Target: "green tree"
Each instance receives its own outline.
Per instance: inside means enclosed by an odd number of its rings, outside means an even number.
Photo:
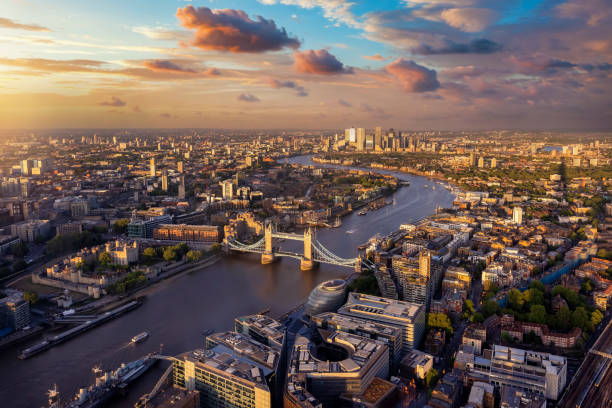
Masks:
[[[480,312],[475,312],[472,316],[472,317],[471,321],[475,323],[480,323],[484,322],[485,319],[482,313]]]
[[[595,327],[603,320],[604,315],[598,310],[596,310],[591,313],[591,322],[594,328]]]
[[[101,252],[99,256],[98,261],[100,265],[105,267],[111,264],[112,260],[112,259],[111,255],[107,252]]]
[[[197,250],[191,250],[187,252],[186,256],[189,262],[194,262],[200,260],[202,256],[201,252]]]
[[[571,322],[574,327],[578,327],[586,331],[589,327],[590,320],[587,311],[582,307],[577,307],[572,314]]]
[[[471,314],[473,314],[475,310],[474,305],[474,304],[470,299],[466,299],[464,303],[464,309],[467,311]]]
[[[151,247],[147,247],[143,252],[143,256],[150,258],[154,258],[157,257],[157,253],[155,249]]]
[[[30,304],[34,304],[37,302],[38,298],[38,296],[36,292],[32,292],[26,291],[23,295],[24,300],[29,302]]]
[[[523,294],[523,298],[526,306],[537,305],[543,305],[544,303],[544,292],[539,290],[540,289],[533,288],[526,290]]]
[[[546,324],[547,322],[547,313],[546,308],[542,305],[533,305],[530,307],[530,311],[528,315],[528,320],[531,322],[535,323]]]
[[[545,287],[544,285],[541,281],[537,280],[532,280],[529,285],[529,289],[536,289],[542,292],[542,293],[545,292]]]
[[[130,222],[130,220],[126,218],[122,218],[114,222],[112,228],[112,232],[115,234],[123,234],[127,232],[127,227]]]
[[[588,293],[592,291],[593,290],[591,282],[589,279],[587,279],[582,283],[581,288],[581,290]]]
[[[435,368],[431,368],[426,374],[425,379],[425,384],[427,388],[432,388],[436,384],[439,375],[437,370]]]
[[[482,311],[485,317],[488,317],[492,315],[497,313],[499,309],[499,305],[496,301],[486,300],[482,306]]]
[[[177,255],[176,251],[173,247],[169,247],[164,250],[163,255],[164,260],[165,260],[168,262],[174,261],[177,259]]]
[[[521,312],[523,308],[525,301],[525,300],[522,293],[517,289],[514,288],[509,291],[507,296],[508,300],[508,305],[514,310],[518,312]]]
[[[443,313],[429,313],[427,323],[428,327],[433,328],[437,328],[444,329],[447,333],[447,335],[453,335],[453,330],[451,322],[449,316]]]

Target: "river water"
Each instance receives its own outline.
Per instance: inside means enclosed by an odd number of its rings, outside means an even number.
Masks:
[[[347,275],[352,270],[323,264],[314,271],[300,272],[298,260],[286,258],[272,265],[261,265],[257,255],[230,255],[212,266],[161,283],[150,290],[144,303],[140,308],[27,360],[16,359],[17,351],[28,345],[2,351],[0,355],[0,408],[37,408],[46,405],[46,391],[56,383],[63,400],[70,400],[79,387],[90,384],[93,380],[92,367],[99,364],[105,369],[113,369],[122,362],[134,360],[149,352],[156,351],[163,345],[163,354],[174,355],[203,345],[202,332],[208,329],[219,331],[233,329],[233,320],[236,316],[256,313],[269,307],[271,317],[279,316],[303,302],[314,286],[322,281]],[[390,197],[395,203],[361,217],[354,213],[344,218],[340,228],[318,230],[316,239],[338,256],[349,258],[357,255],[357,247],[376,233],[385,234],[396,230],[401,223],[412,222],[432,214],[437,206],[450,206],[454,197],[450,192],[440,186],[433,190],[434,182],[423,177],[378,170],[410,182],[410,186],[401,188]],[[132,387],[127,398],[113,405],[120,407],[132,407],[139,396],[151,390],[166,365],[160,364],[144,376]],[[147,341],[136,346],[128,345],[131,336],[147,330],[151,336]],[[288,159],[290,163],[312,165],[311,156],[301,156]],[[287,242],[282,242],[282,249],[299,249]],[[316,165],[322,167],[349,169],[352,167],[329,165]]]

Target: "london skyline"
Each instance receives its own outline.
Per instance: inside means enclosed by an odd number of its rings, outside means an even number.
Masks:
[[[0,18],[0,73],[0,121],[5,128],[150,127],[273,128],[341,128],[349,124],[372,127],[382,122],[414,129],[483,129],[487,128],[560,129],[609,129],[612,122],[612,39],[612,13],[604,0],[524,1],[497,3],[480,0],[424,0],[377,2],[299,0],[264,0],[256,1],[219,1],[107,2],[101,3],[22,1],[8,1]]]

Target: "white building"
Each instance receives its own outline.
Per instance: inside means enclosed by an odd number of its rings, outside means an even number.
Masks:
[[[518,207],[518,206],[513,208],[513,222],[518,225],[522,225],[523,223],[523,211],[522,207]]]

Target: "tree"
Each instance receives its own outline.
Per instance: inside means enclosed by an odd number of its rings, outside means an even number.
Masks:
[[[577,307],[575,311],[572,313],[572,317],[571,321],[574,327],[578,327],[586,331],[589,327],[590,320],[587,311],[582,307]]]
[[[482,311],[485,317],[488,317],[492,315],[497,313],[499,309],[499,305],[496,301],[486,300],[482,306]]]
[[[531,322],[535,323],[546,324],[547,320],[547,313],[546,308],[542,305],[533,305],[530,307],[530,311],[528,315],[528,320]]]
[[[543,283],[541,281],[537,280],[532,280],[529,285],[529,289],[537,289],[542,292],[545,292],[545,287]]]
[[[164,250],[163,255],[164,260],[165,260],[168,262],[174,261],[177,259],[177,255],[176,251],[173,247],[169,247]]]
[[[604,316],[599,310],[596,310],[591,313],[591,322],[594,328],[595,327],[602,321],[602,320]]]
[[[126,218],[122,218],[114,222],[112,228],[112,232],[115,234],[123,234],[127,232],[127,227],[130,222],[130,220]]]
[[[522,293],[517,289],[513,288],[508,293],[507,297],[509,306],[514,310],[518,312],[522,311],[525,301]]]
[[[586,279],[582,284],[581,286],[581,290],[584,292],[588,293],[592,291],[593,289],[590,280]]]
[[[526,306],[537,305],[543,305],[544,303],[544,292],[539,290],[540,289],[533,288],[526,290],[523,294],[523,298]]]
[[[36,292],[32,292],[26,291],[23,295],[24,300],[30,302],[28,303],[33,304],[37,302],[38,298],[38,296]]]
[[[112,259],[111,255],[107,252],[102,252],[99,256],[98,260],[100,265],[105,267],[111,264],[112,260]]]
[[[427,323],[428,327],[433,328],[439,328],[444,329],[447,333],[447,335],[453,335],[453,330],[451,322],[449,316],[443,313],[428,313],[428,319]]]
[[[147,247],[143,252],[143,256],[150,258],[155,258],[157,255],[157,253],[155,249],[151,247]]]
[[[471,314],[473,314],[475,310],[474,305],[474,304],[470,299],[466,299],[464,303],[464,309],[467,311]]]
[[[202,256],[201,252],[197,250],[191,250],[187,252],[186,256],[189,262],[192,262],[200,260]]]
[[[431,388],[432,387],[436,384],[438,377],[438,372],[435,368],[431,368],[426,374],[425,379],[425,384],[427,388]]]
[[[475,323],[481,323],[485,321],[483,314],[480,312],[475,312],[472,316],[472,317],[471,321]]]

